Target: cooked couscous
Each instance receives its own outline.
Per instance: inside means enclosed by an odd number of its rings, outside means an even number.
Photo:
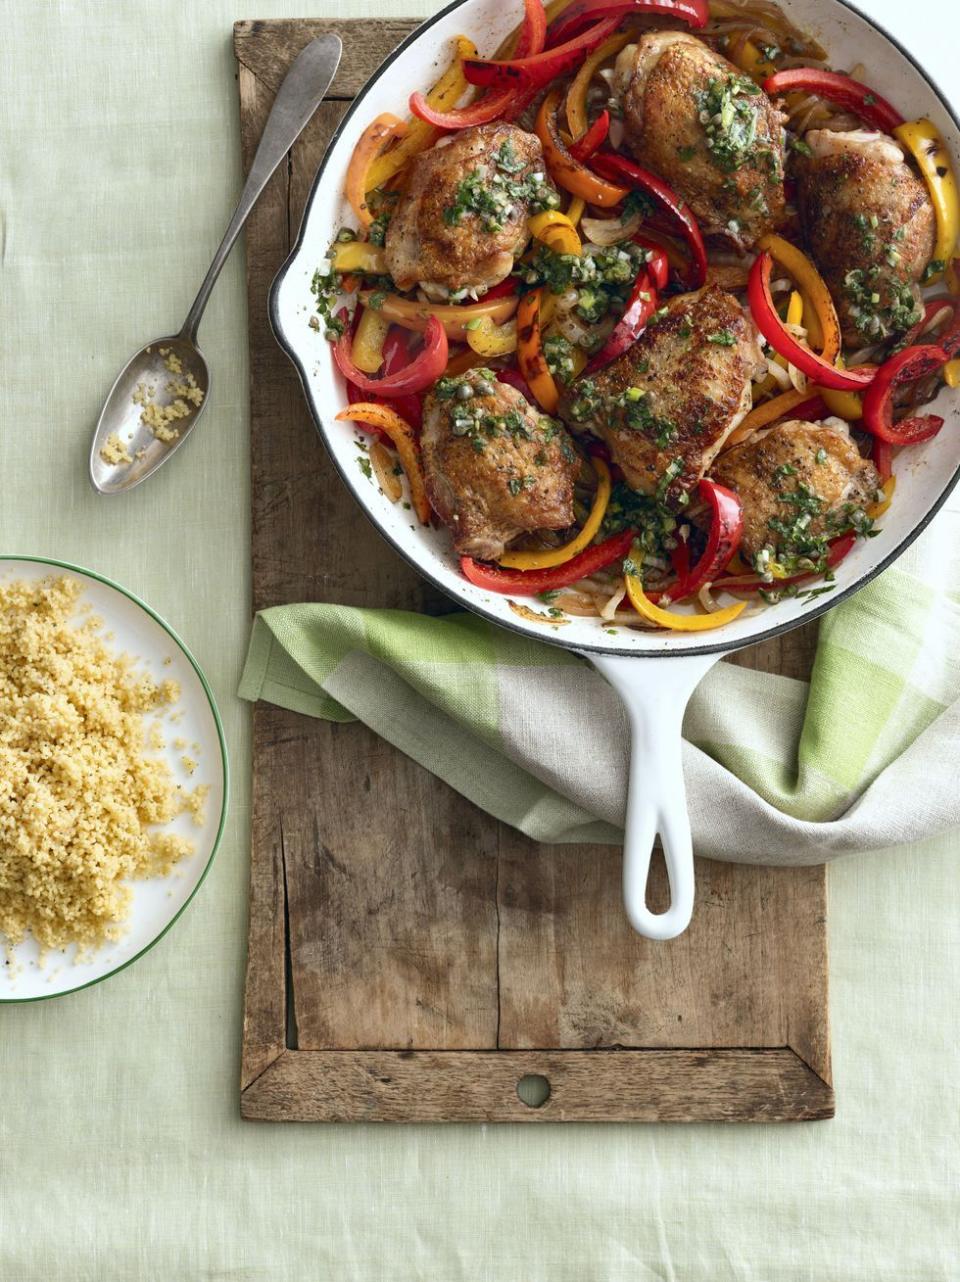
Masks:
[[[156,683],[128,656],[109,649],[97,620],[88,613],[75,623],[83,587],[76,579],[0,583],[0,933],[13,945],[31,931],[43,948],[59,948],[75,941],[85,951],[122,936],[132,893],[125,879],[164,874],[194,849],[191,840],[162,828],[185,810],[201,823],[205,788],[187,792],[178,786],[166,761],[144,755],[149,733],[148,716],[174,704],[181,694],[175,680]]]

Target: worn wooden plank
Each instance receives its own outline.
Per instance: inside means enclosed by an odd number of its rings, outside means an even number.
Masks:
[[[825,885],[823,869],[771,870],[701,862],[696,916],[689,934],[664,946],[640,940],[626,926],[619,900],[620,851],[608,847],[540,848],[491,820],[360,726],[336,726],[266,707],[255,711],[250,933],[245,1007],[242,1111],[248,1117],[407,1120],[780,1120],[827,1116],[832,1110],[826,1006]],[[273,95],[290,60],[316,33],[335,28],[345,36],[345,58],[333,90],[247,224],[253,498],[254,608],[298,599],[443,611],[451,608],[384,543],[348,497],[319,443],[294,372],[268,330],[266,299],[273,276],[288,252],[323,148],[351,96],[414,23],[288,21],[236,24],[244,159],[249,164]],[[807,629],[737,655],[734,661],[766,670],[806,676],[814,645]],[[516,1098],[516,1076],[540,1070],[549,1074],[554,1093],[545,1108],[529,1109]],[[654,902],[664,894],[659,873],[651,890]]]
[[[735,1122],[780,1122],[824,1119],[833,1115],[833,1094],[830,1087],[787,1047],[764,1050],[586,1051],[353,1053],[349,1052],[287,1052],[243,1095],[242,1112],[246,1118],[273,1121],[494,1122],[579,1121],[602,1122],[682,1122],[699,1118]],[[539,1107],[526,1106],[516,1092],[520,1079],[530,1074],[546,1078],[550,1097]]]

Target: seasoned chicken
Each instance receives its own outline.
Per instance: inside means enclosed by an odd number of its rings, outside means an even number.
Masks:
[[[528,214],[560,205],[558,194],[546,175],[540,140],[511,124],[496,123],[462,130],[450,143],[442,143],[418,155],[411,164],[409,180],[389,223],[384,244],[389,273],[402,291],[419,284],[434,298],[464,291],[482,292],[504,280],[529,241]]]
[[[720,448],[751,407],[750,380],[763,365],[756,329],[734,296],[713,285],[701,291],[675,297],[629,350],[595,376],[575,382],[561,398],[560,415],[576,429],[588,429],[605,439],[631,488],[680,502],[706,473]]]
[[[622,50],[615,64],[614,89],[622,104],[626,139],[640,162],[668,181],[689,204],[704,233],[721,238],[744,250],[781,221],[784,213],[782,116],[755,82],[698,39],[684,32],[651,32]]]
[[[874,502],[880,481],[872,461],[862,458],[842,419],[830,419],[817,424],[794,419],[761,432],[723,454],[710,472],[713,479],[738,493],[743,504],[744,528],[741,553],[763,571],[772,558],[789,573],[821,566],[828,541],[846,530],[870,528],[864,509]]]
[[[484,559],[498,559],[509,542],[525,531],[564,529],[574,523],[573,498],[574,481],[580,469],[580,460],[563,426],[531,405],[517,389],[498,381],[489,369],[475,369],[460,377],[441,379],[425,400],[421,445],[427,490],[433,508],[452,531],[457,552]]]
[[[919,282],[932,256],[935,243],[935,216],[925,184],[908,166],[897,143],[885,135],[864,131],[842,132],[814,130],[804,137],[811,154],[797,157],[798,201],[806,241],[837,305],[846,344],[857,348],[906,331],[919,317]]]

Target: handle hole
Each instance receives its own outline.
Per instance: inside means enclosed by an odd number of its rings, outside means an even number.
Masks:
[[[522,1103],[531,1108],[541,1108],[550,1097],[551,1091],[550,1083],[546,1077],[538,1074],[526,1074],[518,1081],[516,1089],[518,1096]]]
[[[670,898],[669,883],[666,864],[661,846],[658,840],[652,853],[645,894],[645,901],[648,908],[652,913],[660,914],[667,911],[670,906]]]

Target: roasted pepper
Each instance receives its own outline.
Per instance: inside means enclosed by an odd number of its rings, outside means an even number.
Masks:
[[[955,256],[960,238],[960,198],[949,154],[937,129],[928,118],[901,124],[893,130],[894,135],[909,151],[915,159],[928,188],[937,223],[937,236],[931,267],[940,266],[928,279],[936,281]]]
[[[542,144],[547,168],[550,175],[558,185],[589,204],[601,207],[611,207],[623,201],[629,193],[629,188],[604,181],[589,169],[574,159],[561,138],[556,116],[560,95],[556,89],[545,96],[536,120],[535,130]]]
[[[625,564],[624,581],[628,598],[639,615],[662,628],[674,631],[697,632],[711,630],[721,627],[737,618],[747,606],[748,602],[742,601],[712,613],[693,615],[676,614],[657,605],[645,595],[640,577],[628,568],[633,563],[628,560]]]
[[[561,565],[537,570],[505,570],[478,562],[469,557],[462,557],[460,563],[462,573],[473,585],[487,590],[509,595],[535,595],[565,587],[593,574],[627,555],[634,538],[633,530],[626,530],[601,543],[592,545]]]
[[[559,399],[559,392],[549,368],[542,348],[540,326],[541,288],[530,291],[521,301],[517,316],[517,330],[518,338],[517,351],[520,370],[542,409],[549,414],[555,414]]]
[[[352,357],[352,337],[347,329],[334,346],[334,359],[343,376],[364,393],[389,398],[404,396],[424,390],[439,378],[447,365],[448,343],[446,333],[437,317],[430,317],[426,323],[423,347],[412,362],[397,372],[375,380],[358,368]]]
[[[546,245],[557,254],[581,255],[582,245],[580,237],[570,218],[565,214],[555,210],[549,210],[535,215],[529,219],[528,224],[531,234]]]
[[[565,103],[565,111],[570,134],[574,140],[580,140],[588,131],[587,98],[591,82],[599,67],[610,57],[621,50],[634,36],[628,32],[614,35],[593,51],[580,68],[569,87]]]
[[[411,500],[416,513],[422,524],[429,524],[431,513],[414,430],[396,411],[385,405],[361,402],[350,404],[335,416],[338,421],[348,420],[374,426],[391,438],[396,448],[410,487]]]
[[[762,83],[763,90],[771,97],[799,90],[816,94],[843,107],[857,115],[865,122],[881,132],[892,133],[903,123],[903,117],[893,106],[867,86],[845,75],[813,67],[798,67],[777,72]]]

